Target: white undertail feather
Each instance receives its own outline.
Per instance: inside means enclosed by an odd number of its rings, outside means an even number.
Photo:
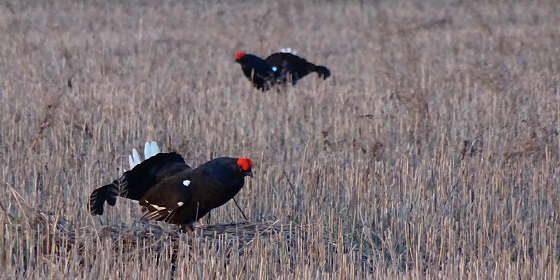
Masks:
[[[151,144],[152,154],[155,155],[161,152],[160,151],[160,150],[156,142],[154,141],[152,141]]]
[[[130,169],[132,169],[143,161],[159,153],[160,151],[159,147],[155,141],[150,141],[152,142],[146,142],[144,148],[144,159],[142,160],[138,152],[135,148],[133,148],[132,153],[133,154],[128,157],[129,161]]]
[[[150,142],[146,142],[144,148],[144,160],[148,159],[151,155],[150,154],[151,150],[150,152]]]
[[[279,52],[285,53],[289,53],[295,55],[298,53],[294,50],[290,48],[283,48],[279,50],[281,51]]]
[[[134,148],[133,147],[132,154],[133,165],[131,165],[131,169],[135,166],[141,163],[142,159],[141,161],[138,151]]]
[[[145,144],[144,151],[144,160],[146,160],[151,157],[159,153],[160,151],[158,146],[156,142],[154,141],[150,142],[146,142]]]
[[[128,156],[128,157],[130,169],[131,169],[136,165],[131,155]]]

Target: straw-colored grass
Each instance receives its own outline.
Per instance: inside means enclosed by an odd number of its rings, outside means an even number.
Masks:
[[[555,1],[193,1],[61,1],[6,1],[0,4],[0,195],[0,278],[83,279],[361,279],[365,278],[450,279],[560,279],[560,140],[558,135],[560,112],[560,5]],[[255,173],[236,198],[249,220],[245,221],[233,202],[213,211],[193,233],[184,234],[171,225],[140,222],[141,212],[135,203],[122,199],[101,218],[91,216],[86,208],[90,191],[118,177],[127,165],[127,153],[153,139],[167,151],[178,151],[194,166],[220,155],[252,157]],[[329,67],[334,75],[324,82],[311,74],[294,87],[280,88],[264,93],[252,88],[233,59],[234,52],[243,51],[263,56],[288,46],[309,60]]]

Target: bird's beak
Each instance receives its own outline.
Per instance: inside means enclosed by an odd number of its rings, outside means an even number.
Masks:
[[[252,171],[248,171],[247,170],[246,175],[251,177],[252,178],[253,178],[253,174]]]

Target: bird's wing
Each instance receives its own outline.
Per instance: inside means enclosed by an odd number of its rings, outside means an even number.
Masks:
[[[289,53],[279,52],[271,55],[264,60],[271,65],[278,68],[279,70],[278,76],[284,78],[292,77],[294,84],[299,79],[314,71],[316,65],[296,55]]]
[[[266,61],[261,59],[257,57],[256,57],[252,60],[251,67],[255,70],[252,74],[256,76],[265,80],[271,79],[275,77],[275,73],[276,69],[273,65],[268,64]]]
[[[177,174],[179,172],[190,169],[190,166],[186,164],[182,156],[174,152],[169,153],[158,153],[150,157],[134,167],[133,169],[126,172],[117,181],[119,191],[119,195],[128,198],[138,200],[153,186],[164,178]]]
[[[185,176],[173,176],[161,182],[148,192],[140,199],[139,203],[143,208],[144,214],[142,218],[147,220],[151,220],[171,222],[176,221],[174,216],[180,208],[192,206],[193,189],[188,179],[184,177],[189,177],[188,174]]]
[[[300,57],[291,53],[283,52],[278,52],[272,54],[265,59],[266,62],[273,66],[292,69],[293,68],[309,69],[314,65],[303,58]]]

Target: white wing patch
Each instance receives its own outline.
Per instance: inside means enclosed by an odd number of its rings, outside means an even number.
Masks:
[[[144,160],[145,160],[161,152],[155,140],[150,142],[146,142],[144,148]],[[130,169],[132,169],[143,161],[140,156],[138,152],[134,147],[131,154],[133,155],[129,155],[128,159],[129,161]]]
[[[184,180],[183,182],[183,186],[184,184],[187,188],[189,186],[191,181],[189,180]]]
[[[179,207],[183,206],[185,204],[182,202],[178,202],[177,205]]]
[[[154,204],[150,204],[151,206],[155,208],[155,209],[159,211],[162,210],[166,209],[166,207],[159,206]]]
[[[283,48],[279,50],[281,51],[279,52],[285,53],[289,53],[295,55],[298,53],[294,50],[290,48]]]
[[[277,67],[275,66],[273,66],[272,69],[272,71],[276,72],[277,71]]]
[[[150,206],[157,210],[157,211],[166,209],[166,207],[158,206],[159,205],[149,203],[147,200],[145,200],[143,201],[147,204],[150,204]]]

